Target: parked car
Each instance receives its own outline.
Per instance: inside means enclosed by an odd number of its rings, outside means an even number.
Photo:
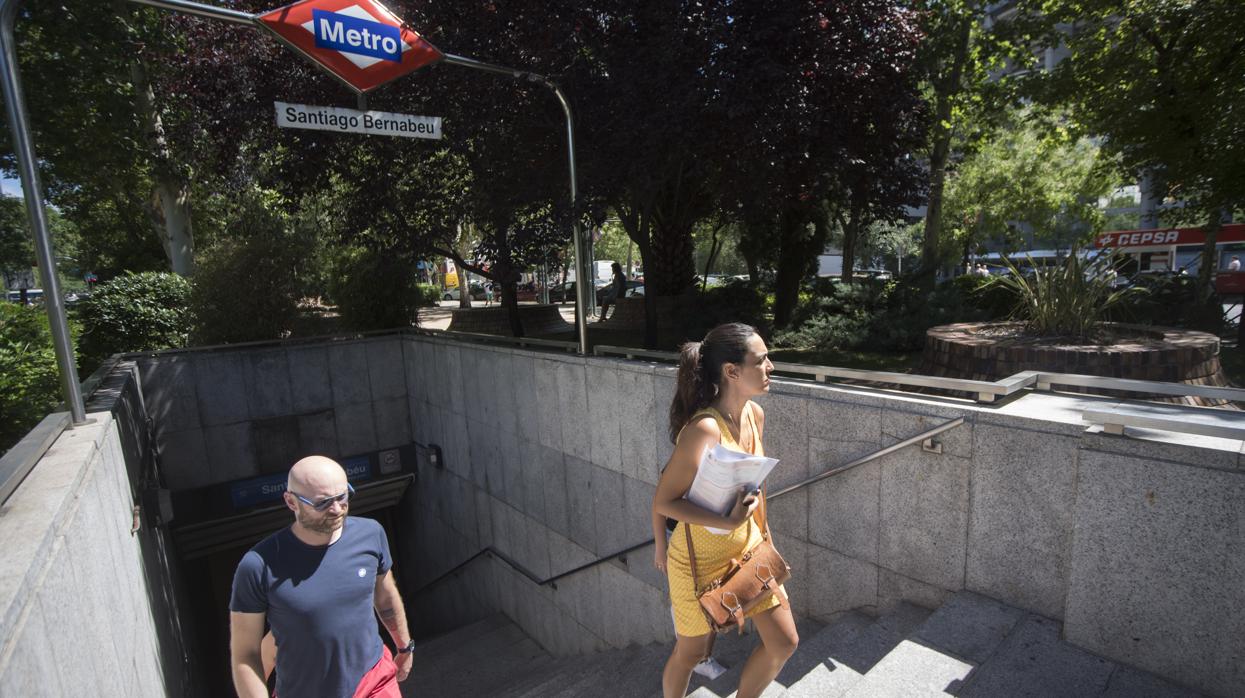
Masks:
[[[469,286],[470,290],[469,292],[472,300],[483,300],[485,297],[485,290],[482,284],[475,282],[471,282]],[[460,297],[460,287],[457,286],[446,288],[441,299],[445,300],[458,300]]]
[[[624,297],[640,296],[644,295],[644,287],[643,282],[632,280],[628,280],[624,293]],[[604,286],[599,286],[596,291],[596,302],[599,307],[603,304],[608,295],[612,293],[612,284],[608,283]]]

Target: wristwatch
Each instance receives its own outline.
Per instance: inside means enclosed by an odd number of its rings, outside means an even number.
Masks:
[[[414,639],[411,639],[406,646],[397,649],[398,654],[406,654],[411,653],[414,651],[416,644]]]

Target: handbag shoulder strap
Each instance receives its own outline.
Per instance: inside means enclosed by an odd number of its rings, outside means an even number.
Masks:
[[[680,522],[684,528],[688,553],[692,575],[693,587],[696,596],[699,597],[700,591],[697,582],[696,562],[692,536],[690,530],[690,525],[686,522]]]

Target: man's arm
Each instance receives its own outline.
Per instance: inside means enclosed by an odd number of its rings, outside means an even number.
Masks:
[[[266,613],[252,613],[230,612],[230,650],[233,681],[239,698],[267,698],[268,694],[263,672],[261,656],[261,643],[264,633]]]
[[[392,570],[386,573],[378,576],[375,588],[375,608],[380,619],[390,634],[397,648],[402,648],[411,642],[403,603]],[[410,653],[399,653],[394,658],[397,669],[397,680],[400,682],[405,680],[409,674],[412,664],[412,657]]]

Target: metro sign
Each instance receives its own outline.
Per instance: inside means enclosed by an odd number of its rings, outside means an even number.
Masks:
[[[257,20],[291,46],[322,66],[357,92],[364,93],[442,58],[442,53],[412,30],[376,0],[302,0],[291,5],[260,15]]]

